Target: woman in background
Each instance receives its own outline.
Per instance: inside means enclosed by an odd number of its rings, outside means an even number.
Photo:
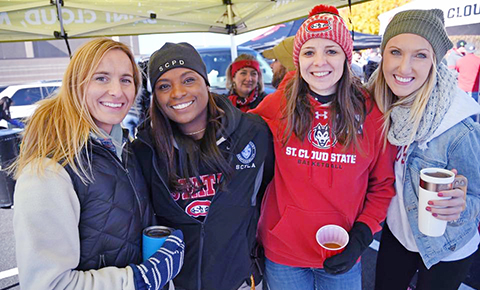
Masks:
[[[159,289],[175,276],[181,268],[184,247],[181,231],[175,231],[151,258],[142,263],[142,229],[153,224],[153,214],[144,179],[136,159],[131,151],[126,130],[122,130],[120,124],[130,108],[141,85],[141,78],[132,53],[126,45],[106,38],[100,38],[88,42],[78,49],[68,66],[59,92],[50,98],[40,101],[25,130],[18,159],[14,165],[16,181],[15,195],[14,228],[16,243],[16,254],[21,289],[122,289],[126,290]]]
[[[229,91],[229,98],[232,103],[243,112],[245,112],[258,106],[259,104],[265,97],[263,77],[261,72],[259,63],[253,55],[245,54],[241,54],[236,58],[234,62],[229,65],[226,72],[226,86]]]

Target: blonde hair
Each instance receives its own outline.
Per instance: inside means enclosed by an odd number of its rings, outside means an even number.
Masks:
[[[234,85],[233,76],[231,75],[232,65],[234,62],[242,60],[254,60],[258,62],[258,61],[255,57],[255,56],[248,54],[241,54],[227,67],[226,74],[226,88],[232,93],[234,89]],[[258,92],[260,93],[264,91],[264,86],[263,75],[261,72],[261,67],[258,73],[258,85],[257,83],[258,88]]]
[[[418,89],[406,97],[400,98],[393,94],[393,93],[386,82],[383,71],[384,58],[382,56],[382,59],[377,70],[373,73],[367,86],[374,98],[380,110],[384,115],[384,121],[382,130],[385,138],[384,143],[387,144],[388,131],[391,124],[391,118],[390,118],[393,108],[400,106],[410,107],[410,115],[407,121],[414,123],[408,144],[412,143],[414,139],[428,101],[436,83],[436,75],[437,67],[435,55],[432,53],[432,65],[425,83]]]
[[[20,147],[19,157],[9,170],[15,172],[15,179],[19,176],[28,163],[36,170],[41,175],[47,165],[41,159],[50,158],[50,164],[57,163],[64,167],[69,164],[75,174],[79,175],[84,183],[94,181],[90,173],[90,158],[87,152],[86,158],[81,158],[82,149],[88,146],[88,142],[91,131],[100,136],[104,135],[94,121],[88,110],[86,102],[86,91],[92,77],[103,58],[110,51],[116,49],[123,51],[129,58],[132,65],[136,96],[141,88],[141,76],[132,52],[125,44],[106,38],[98,38],[84,44],[76,51],[68,66],[64,75],[61,87],[56,95],[38,102],[38,107],[28,121]]]

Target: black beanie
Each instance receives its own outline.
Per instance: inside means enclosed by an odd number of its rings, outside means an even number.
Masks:
[[[178,44],[167,42],[158,50],[151,55],[149,62],[148,70],[151,87],[154,88],[157,80],[166,72],[171,69],[178,68],[187,68],[193,70],[202,76],[208,86],[210,86],[206,70],[206,67],[202,59],[194,47],[188,43],[184,42]]]

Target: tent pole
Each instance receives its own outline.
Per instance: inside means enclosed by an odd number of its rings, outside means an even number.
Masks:
[[[224,0],[225,5],[226,3],[228,20],[227,28],[230,36],[231,48],[231,54],[232,62],[236,59],[237,55],[237,48],[235,44],[235,38],[234,40],[235,34],[235,27],[233,19],[233,15],[232,4],[231,0]]]
[[[61,7],[63,4],[63,0],[55,0],[55,2],[57,10],[57,14],[61,30],[59,34],[56,30],[53,35],[57,38],[62,38],[65,40],[68,52],[70,59],[72,56],[71,51],[68,40],[68,36],[65,32],[63,24],[62,8]]]

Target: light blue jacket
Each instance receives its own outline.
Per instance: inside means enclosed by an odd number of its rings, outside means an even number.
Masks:
[[[480,111],[480,106],[464,93],[459,91],[444,119],[432,138],[423,144],[413,143],[409,148],[407,153],[404,189],[404,203],[411,229],[420,254],[427,269],[469,242],[478,230],[478,225],[480,221],[480,125],[467,116]],[[433,167],[451,169],[457,169],[459,174],[468,177],[467,202],[466,209],[462,212],[459,219],[455,221],[448,222],[445,234],[440,237],[430,237],[421,233],[418,228],[418,191],[420,176],[420,170],[428,167]]]

